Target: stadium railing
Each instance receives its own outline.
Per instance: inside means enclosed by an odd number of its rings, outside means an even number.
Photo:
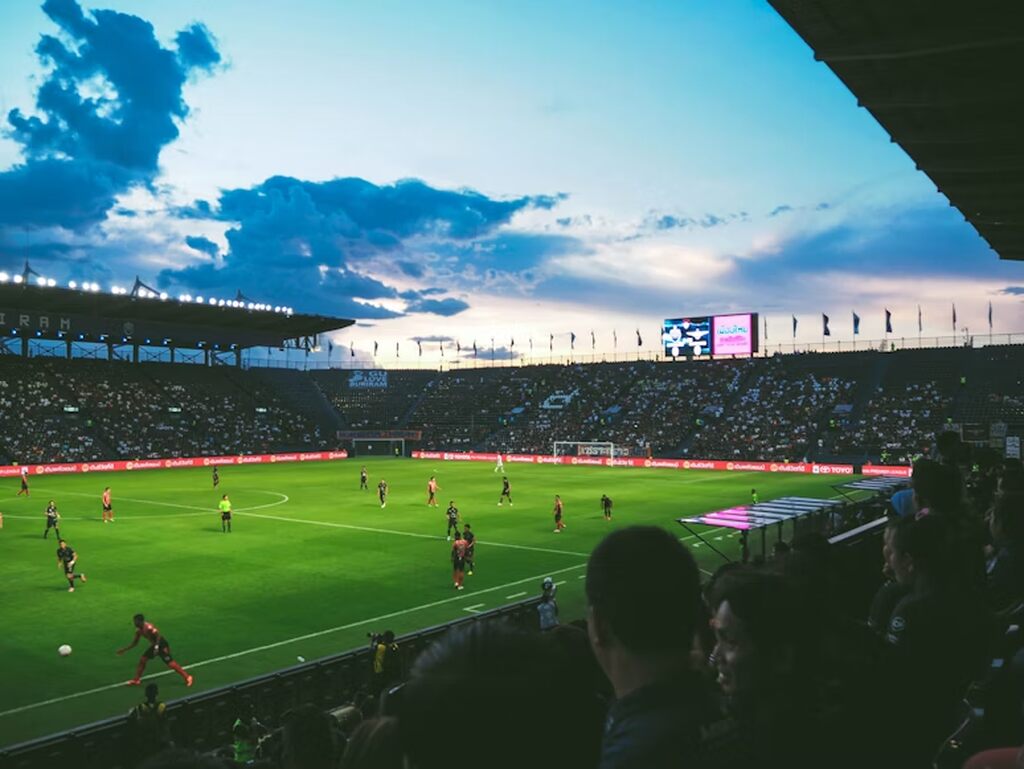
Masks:
[[[175,744],[201,751],[214,750],[230,744],[232,725],[246,703],[251,703],[261,721],[275,726],[285,712],[299,705],[312,703],[326,711],[351,701],[352,695],[367,691],[371,684],[373,652],[368,644],[363,647],[294,666],[172,701],[167,703],[167,718],[170,734]],[[73,765],[78,769],[117,769],[134,765],[132,726],[125,715],[109,718],[41,738],[0,748],[0,769],[35,769],[41,766]],[[503,620],[522,625],[535,625],[537,621],[536,607],[540,597],[534,597],[397,637],[404,673],[420,652],[432,642],[453,629],[481,622]]]

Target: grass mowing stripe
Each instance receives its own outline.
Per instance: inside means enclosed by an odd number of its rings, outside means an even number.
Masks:
[[[247,517],[312,525],[353,530],[358,531],[395,535],[434,540],[445,540],[445,537],[420,533],[385,529],[340,523],[331,521],[318,521],[262,514],[242,513]],[[478,540],[477,543],[493,547],[517,549],[538,552],[543,552],[580,557],[589,557],[589,553],[560,550],[547,548],[494,542],[487,540]]]
[[[585,562],[543,574],[525,578],[501,585],[458,595],[409,608],[283,640],[184,666],[186,670],[190,670],[252,654],[315,638],[367,624],[379,622],[407,614],[443,605],[466,598],[505,589],[526,582],[535,581],[551,575],[565,572],[584,567]],[[124,686],[127,682],[120,682],[23,706],[0,712],[0,717],[3,717]],[[142,680],[148,680],[167,675],[174,671],[167,670],[144,676]]]

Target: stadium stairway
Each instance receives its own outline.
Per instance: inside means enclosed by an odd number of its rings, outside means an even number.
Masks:
[[[320,429],[322,435],[334,435],[339,430],[344,429],[344,421],[321,390],[310,377],[303,372],[286,369],[269,369],[249,370],[248,375],[275,393],[285,405],[310,418]]]

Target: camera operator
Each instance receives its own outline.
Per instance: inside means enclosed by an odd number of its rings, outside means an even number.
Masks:
[[[380,634],[369,634],[371,648],[373,652],[372,661],[372,691],[378,695],[384,688],[399,681],[402,676],[400,650],[395,640],[395,635],[391,630],[387,630]]]

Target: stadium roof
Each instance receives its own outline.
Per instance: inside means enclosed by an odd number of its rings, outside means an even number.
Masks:
[[[43,315],[75,318],[74,331],[81,327],[104,330],[120,336],[126,323],[152,337],[172,337],[178,346],[191,346],[199,341],[215,339],[241,347],[256,346],[281,346],[285,340],[313,337],[318,334],[352,325],[353,320],[317,315],[280,312],[248,308],[248,302],[231,302],[237,306],[186,301],[169,297],[162,299],[150,292],[147,298],[126,293],[116,294],[51,286],[41,286],[28,283],[0,282],[0,309],[8,312],[4,325],[18,326],[14,313],[31,313],[31,328],[38,326],[37,316]],[[53,331],[60,328],[54,319],[47,324]]]
[[[1013,0],[768,0],[775,9],[814,50],[816,59],[825,62],[883,127],[1003,259],[1024,260],[1024,64],[1024,3]]]

